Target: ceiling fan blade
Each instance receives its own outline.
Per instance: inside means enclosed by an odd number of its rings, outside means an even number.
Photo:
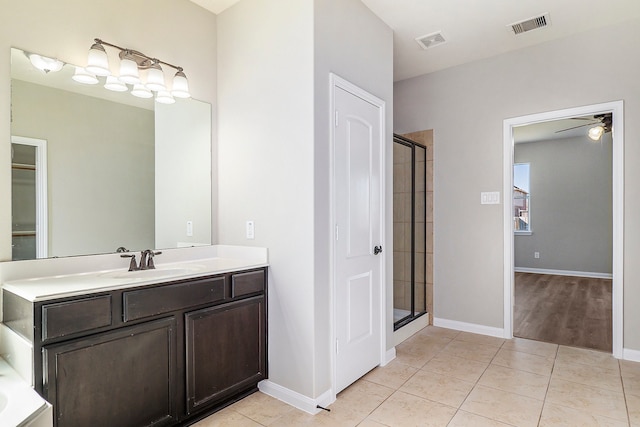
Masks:
[[[588,126],[597,125],[602,123],[599,122],[595,122],[587,124],[586,124],[568,128],[556,131],[555,133],[558,133],[566,131],[583,127]]]

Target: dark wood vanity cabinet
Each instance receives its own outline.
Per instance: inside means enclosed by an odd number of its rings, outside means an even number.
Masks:
[[[174,317],[170,317],[62,343],[43,347],[44,379],[43,395],[54,407],[55,420],[58,427],[83,426],[101,427],[126,426],[134,427],[155,425],[162,426],[175,424],[178,418],[175,392],[177,388],[176,343],[176,323]]]
[[[186,313],[185,325],[186,329],[186,365],[187,409],[190,414],[214,402],[230,396],[258,382],[266,376],[266,339],[265,322],[261,321],[265,316],[265,302],[263,297],[257,296],[239,301]],[[234,349],[241,351],[228,351]]]
[[[56,427],[85,426],[112,426],[127,427],[186,425],[256,390],[258,382],[267,377],[267,334],[266,267],[252,270],[117,290],[103,293],[31,303],[3,290],[3,306],[6,324],[33,343],[35,389],[54,406],[54,422]],[[29,310],[22,303],[31,305]]]

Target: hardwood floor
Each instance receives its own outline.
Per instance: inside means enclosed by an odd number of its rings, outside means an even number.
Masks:
[[[612,351],[612,281],[608,279],[601,279],[526,273],[515,273],[514,336],[557,344],[595,349],[610,352]]]

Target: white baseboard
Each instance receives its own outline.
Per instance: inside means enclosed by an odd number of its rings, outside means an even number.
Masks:
[[[396,356],[396,351],[395,347],[390,348],[392,349],[386,350],[384,357],[384,359],[381,363],[380,366],[385,366],[393,360]]]
[[[496,337],[505,338],[505,333],[503,328],[498,328],[475,324],[439,318],[434,318],[434,326],[446,328],[461,331]]]
[[[640,352],[639,350],[635,350],[623,348],[623,354],[622,358],[629,361],[640,362]]]
[[[612,279],[613,275],[610,273],[588,272],[580,271],[560,270],[548,269],[533,268],[519,267],[514,267],[514,272],[541,274],[556,275],[578,277],[597,278],[608,279]]]
[[[258,388],[261,392],[284,402],[296,408],[313,415],[318,414],[321,410],[316,406],[328,407],[333,401],[331,390],[328,390],[315,399],[311,398],[281,386],[269,380],[264,380],[258,383]]]

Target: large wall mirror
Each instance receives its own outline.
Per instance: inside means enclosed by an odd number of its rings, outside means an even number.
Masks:
[[[13,47],[11,56],[12,227],[13,260],[95,254],[115,252],[120,246],[132,251],[150,248],[157,249],[211,244],[211,104],[191,99],[178,99],[171,105],[159,104],[152,99],[136,98],[128,92],[115,92],[104,89],[104,81],[94,85],[85,85],[71,80],[76,67],[66,63],[60,71],[46,73],[35,68],[29,60],[30,53]]]

